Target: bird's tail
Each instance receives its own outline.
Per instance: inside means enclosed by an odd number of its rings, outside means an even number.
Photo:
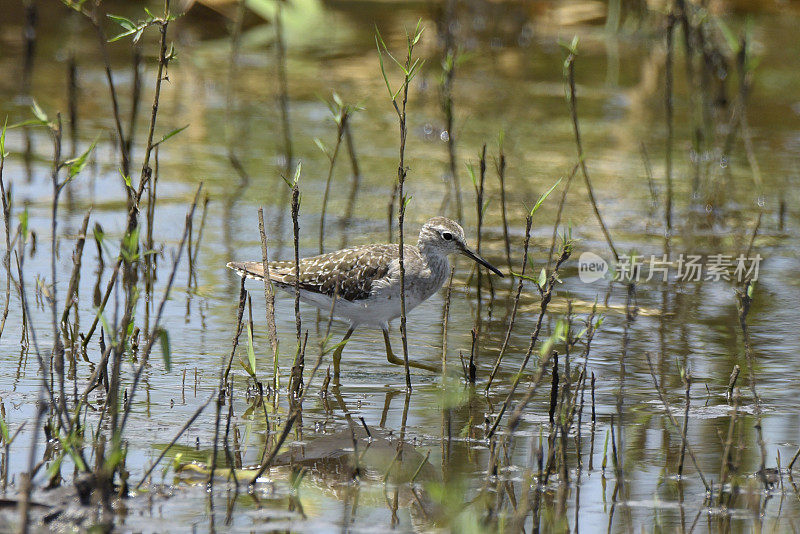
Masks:
[[[240,277],[263,281],[264,277],[263,263],[259,262],[227,262],[227,267],[235,271]]]
[[[269,262],[269,276],[271,281],[278,284],[293,284],[295,271],[294,262]],[[263,262],[258,262],[250,261],[248,262],[231,262],[227,263],[227,267],[233,270],[241,277],[261,281],[265,280]]]

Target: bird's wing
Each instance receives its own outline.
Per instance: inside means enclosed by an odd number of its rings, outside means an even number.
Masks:
[[[299,285],[301,289],[351,301],[361,300],[369,297],[373,284],[388,275],[393,260],[397,259],[397,245],[366,245],[301,259],[299,265],[300,274]],[[277,284],[286,288],[294,287],[296,270],[294,261],[269,262],[270,279]],[[259,262],[233,262],[226,264],[241,276],[264,281],[263,263]]]

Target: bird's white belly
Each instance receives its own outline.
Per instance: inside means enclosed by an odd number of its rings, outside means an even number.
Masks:
[[[354,325],[360,325],[380,328],[392,320],[401,316],[401,301],[399,295],[387,296],[372,296],[366,299],[355,301],[349,301],[342,299],[337,300],[333,309],[333,316],[348,320]],[[332,298],[317,293],[301,290],[301,300],[326,312],[331,311]],[[406,294],[406,311],[409,312],[424,300]]]

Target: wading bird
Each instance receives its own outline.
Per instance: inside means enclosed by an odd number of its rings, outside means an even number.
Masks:
[[[368,244],[301,259],[299,263],[299,287],[301,300],[349,321],[351,326],[333,354],[334,378],[338,384],[341,356],[344,345],[358,326],[382,328],[388,362],[404,366],[404,360],[396,356],[391,349],[387,323],[401,315],[401,286],[399,246],[395,244]],[[439,291],[448,276],[450,269],[449,254],[463,254],[502,277],[502,273],[467,247],[463,229],[459,224],[445,217],[433,217],[421,227],[417,245],[404,245],[405,289],[406,313]],[[294,294],[297,272],[295,261],[277,261],[268,263],[270,280],[279,288]],[[262,262],[231,262],[226,265],[241,276],[263,281],[265,277]],[[440,369],[424,363],[409,361],[409,366],[435,372]]]

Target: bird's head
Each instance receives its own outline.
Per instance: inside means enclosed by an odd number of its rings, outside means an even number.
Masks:
[[[454,253],[464,255],[489,269],[496,274],[502,277],[503,275],[500,271],[470,249],[467,244],[463,228],[456,221],[443,217],[433,217],[422,226],[419,237],[419,248],[424,251],[445,256]]]

